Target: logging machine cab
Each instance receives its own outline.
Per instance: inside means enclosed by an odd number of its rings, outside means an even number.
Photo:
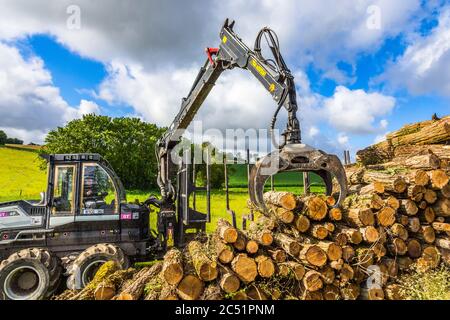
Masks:
[[[68,251],[81,251],[93,244],[105,242],[117,243],[129,256],[146,255],[150,237],[149,228],[149,209],[144,205],[126,203],[126,195],[122,183],[107,161],[97,154],[62,154],[43,156],[48,162],[48,186],[46,192],[41,192],[41,201],[29,201],[23,200],[0,204],[0,259],[4,259],[13,251],[31,246],[44,246],[52,249],[54,253],[64,256]]]

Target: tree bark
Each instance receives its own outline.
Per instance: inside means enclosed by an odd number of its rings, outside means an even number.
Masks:
[[[207,281],[211,281],[217,278],[218,273],[217,268],[217,264],[208,257],[205,252],[204,247],[200,242],[196,241],[191,241],[188,246],[189,253],[192,259],[192,262],[197,274],[201,280]]]
[[[220,218],[217,223],[217,228],[216,230],[218,234],[225,243],[232,243],[236,242],[238,235],[237,231],[227,220]]]
[[[183,269],[182,254],[179,250],[174,248],[168,251],[165,255],[161,273],[164,279],[168,284],[172,285],[176,285],[180,282],[183,277],[184,273]]]
[[[274,238],[275,243],[282,248],[285,252],[294,257],[298,256],[299,252],[300,252],[301,246],[298,241],[295,240],[283,233],[275,233]]]
[[[296,198],[293,194],[289,192],[285,192],[269,191],[270,192],[266,192],[263,196],[265,202],[276,206],[282,207],[287,210],[292,210],[296,208],[297,204]]]

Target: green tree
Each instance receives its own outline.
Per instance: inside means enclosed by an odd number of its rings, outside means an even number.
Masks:
[[[23,140],[22,140],[15,138],[9,138],[9,136],[6,140],[7,145],[8,144],[12,144],[21,145],[24,143]]]
[[[7,136],[5,132],[1,130],[0,131],[0,145],[4,145],[5,144],[7,140]]]
[[[211,187],[215,189],[219,189],[224,187],[225,183],[224,167],[222,159],[224,159],[224,153],[218,150],[215,146],[208,142],[205,142],[201,145],[192,145],[192,151],[195,152],[195,151],[205,153],[209,148],[211,157],[210,176],[210,183]],[[205,186],[207,181],[206,168],[206,164],[201,164],[196,169],[196,178],[200,185]],[[229,176],[235,172],[235,168],[231,166],[227,167],[228,175]]]
[[[114,118],[89,114],[80,119],[71,121],[64,127],[59,127],[48,134],[45,140],[46,144],[44,150],[46,154],[61,153],[99,153],[111,164],[126,188],[131,189],[148,189],[156,187],[157,163],[155,156],[155,146],[156,142],[165,130],[153,124],[146,123],[137,118]]]

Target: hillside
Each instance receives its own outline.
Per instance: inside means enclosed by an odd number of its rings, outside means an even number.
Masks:
[[[46,171],[39,168],[41,162],[37,154],[37,153],[0,147],[0,202],[21,199],[39,199],[39,193],[45,190],[46,186]]]

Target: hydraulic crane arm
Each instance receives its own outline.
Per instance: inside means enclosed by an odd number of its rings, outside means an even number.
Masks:
[[[285,108],[288,114],[288,119],[286,128],[283,134],[284,140],[279,146],[277,155],[282,161],[273,173],[286,170],[315,171],[323,178],[327,186],[327,193],[331,193],[332,186],[330,173],[334,173],[338,178],[341,189],[341,199],[343,194],[342,189],[346,183],[344,171],[338,157],[328,155],[323,152],[301,144],[301,135],[299,123],[296,114],[298,108],[294,80],[281,55],[276,34],[270,28],[263,28],[258,34],[252,51],[233,30],[234,22],[229,23],[227,18],[220,32],[220,48],[206,48],[208,58],[200,70],[187,97],[183,98],[180,110],[166,133],[158,142],[159,152],[158,156],[160,167],[158,181],[164,201],[172,202],[175,193],[170,180],[173,164],[170,158],[170,153],[180,141],[181,136],[189,125],[223,71],[237,67],[249,71],[264,87],[278,104],[269,127],[273,131],[278,114],[281,108]],[[250,197],[256,204],[265,209],[262,199],[263,185],[269,174],[260,172],[264,167],[272,166],[274,153],[268,158],[256,165],[250,183]],[[261,41],[264,36],[273,55],[273,59],[265,59],[261,52]]]

